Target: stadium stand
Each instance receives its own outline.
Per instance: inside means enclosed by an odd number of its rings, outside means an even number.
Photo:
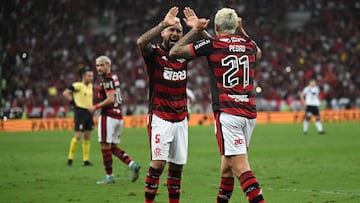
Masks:
[[[136,46],[136,39],[145,30],[159,21],[159,13],[165,13],[169,7],[176,5],[180,7],[191,6],[197,12],[198,16],[213,19],[214,12],[219,8],[225,6],[235,8],[244,20],[244,27],[262,49],[264,55],[258,62],[256,68],[256,84],[262,89],[257,94],[258,107],[259,111],[285,111],[302,109],[299,103],[299,93],[311,77],[317,78],[322,90],[322,96],[325,102],[322,108],[335,109],[360,108],[360,1],[332,0],[306,1],[290,0],[280,1],[246,0],[208,1],[204,0],[190,1],[168,1],[164,0],[142,1],[123,0],[105,1],[96,0],[82,1],[69,0],[53,1],[18,0],[2,2],[1,14],[1,54],[0,59],[2,72],[1,91],[1,102],[2,112],[16,111],[13,116],[17,118],[26,107],[66,106],[68,104],[60,94],[69,84],[78,78],[77,71],[85,65],[93,66],[93,60],[97,55],[106,54],[113,59],[113,69],[121,78],[125,108],[129,108],[128,112],[140,114],[146,113],[147,97],[146,75],[143,60]],[[209,99],[210,92],[206,68],[206,60],[196,59],[190,63],[188,74],[188,86],[194,90],[196,97],[195,112],[210,112]],[[209,32],[213,34],[213,29],[209,26]]]

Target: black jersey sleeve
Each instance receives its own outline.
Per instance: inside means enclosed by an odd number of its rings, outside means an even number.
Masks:
[[[208,55],[211,51],[212,50],[212,46],[211,39],[203,39],[198,41],[194,43],[193,44],[193,48],[192,46],[195,55],[198,56],[204,56]]]

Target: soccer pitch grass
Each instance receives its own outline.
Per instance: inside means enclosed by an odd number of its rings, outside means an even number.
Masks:
[[[95,182],[105,177],[96,131],[92,132],[91,160],[95,165],[91,167],[83,167],[81,144],[79,144],[72,168],[66,165],[68,149],[70,140],[73,135],[73,131],[49,131],[18,133],[11,133],[1,132],[0,139],[0,202],[8,203],[15,202],[30,202],[34,203],[51,202],[80,202],[95,203],[102,202],[139,203],[143,202],[143,196],[145,175],[149,164],[149,156],[148,141],[146,129],[124,129],[122,140],[120,145],[133,159],[141,164],[140,176],[138,181],[133,184],[130,180],[130,172],[127,166],[114,158],[113,170],[117,183],[110,185],[96,185]],[[249,158],[253,170],[263,189],[264,197],[268,203],[329,203],[360,202],[360,123],[352,123],[323,123],[327,134],[323,135],[317,135],[313,122],[310,128],[310,132],[304,136],[302,132],[302,124],[260,124],[256,126],[250,145]],[[219,173],[220,159],[212,126],[189,127],[189,153],[188,162],[183,172],[181,202],[188,203],[215,203],[220,177]],[[161,183],[156,199],[156,203],[168,203],[166,185],[167,168],[161,178]],[[237,180],[235,188],[230,203],[247,203]]]

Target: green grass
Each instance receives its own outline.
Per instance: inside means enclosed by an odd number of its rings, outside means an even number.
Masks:
[[[35,203],[50,202],[102,202],[139,203],[143,202],[144,181],[149,162],[149,154],[146,129],[124,129],[122,141],[120,145],[131,157],[142,165],[141,176],[137,182],[131,183],[129,179],[130,173],[129,169],[118,160],[114,159],[114,173],[116,177],[116,184],[104,186],[99,186],[94,183],[105,175],[102,163],[100,150],[95,130],[92,135],[91,160],[95,165],[91,167],[82,167],[81,143],[80,143],[72,168],[66,165],[68,147],[73,131],[50,131],[19,133],[11,133],[1,132],[0,139],[0,202],[31,202]],[[360,202],[360,123],[323,123],[327,134],[322,136],[318,135],[313,124],[310,127],[310,132],[306,136],[302,134],[302,124],[260,124],[256,126],[250,145],[249,158],[252,169],[263,188],[264,196],[268,203],[329,203]],[[212,126],[189,128],[189,160],[183,171],[181,202],[188,203],[210,203],[215,202],[219,180],[219,167],[220,161]],[[161,178],[161,185],[156,199],[157,203],[167,203],[167,191],[165,185],[166,172]],[[243,203],[247,202],[241,190],[238,181],[230,203]]]

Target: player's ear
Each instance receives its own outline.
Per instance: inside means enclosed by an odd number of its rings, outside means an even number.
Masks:
[[[164,36],[165,29],[163,29],[160,34],[161,34],[162,39]]]
[[[215,28],[215,32],[217,36],[218,34],[216,33],[219,33],[219,28],[218,24],[215,24],[214,26]]]

